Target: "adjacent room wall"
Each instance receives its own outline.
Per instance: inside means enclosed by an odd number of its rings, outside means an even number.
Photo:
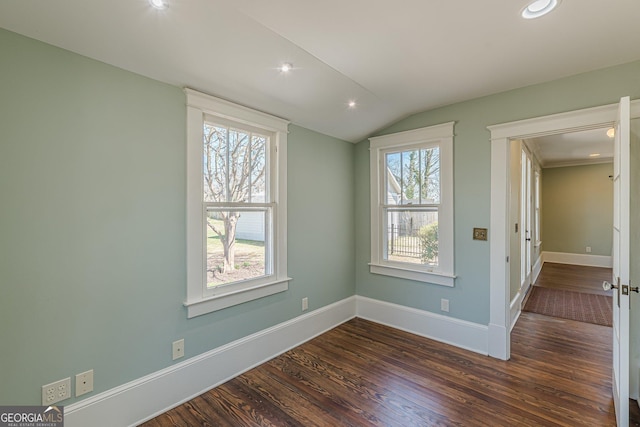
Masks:
[[[586,254],[586,247],[591,247],[591,255],[611,256],[612,247],[613,207],[613,181],[609,178],[613,173],[613,163],[542,169],[542,240],[543,251],[576,254]]]
[[[40,386],[93,368],[95,390],[86,398],[172,365],[171,342],[185,338],[185,357],[189,358],[302,314],[301,297],[308,297],[311,311],[354,295],[354,145],[290,125],[288,156],[289,205],[288,209],[289,291],[188,320],[182,304],[185,298],[185,98],[181,88],[170,86],[0,29],[0,201],[0,339],[0,402],[5,405],[40,405]],[[65,406],[79,399],[62,401]]]

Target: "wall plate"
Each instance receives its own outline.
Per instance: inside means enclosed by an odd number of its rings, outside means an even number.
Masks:
[[[488,229],[484,228],[474,228],[473,231],[473,239],[476,240],[481,240],[486,241],[487,239],[487,235]]]

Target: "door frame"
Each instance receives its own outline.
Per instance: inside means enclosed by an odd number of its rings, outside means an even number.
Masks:
[[[510,333],[512,328],[510,310],[511,299],[510,292],[509,256],[510,252],[509,195],[510,171],[510,141],[516,139],[524,139],[584,130],[588,130],[613,126],[617,117],[618,103],[602,106],[488,126],[491,136],[491,174],[490,221],[490,317],[488,328],[488,352],[490,356],[504,360],[510,359]],[[640,100],[631,101],[631,119],[640,117]]]

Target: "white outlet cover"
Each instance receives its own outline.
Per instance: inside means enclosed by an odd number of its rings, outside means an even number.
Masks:
[[[93,369],[85,372],[75,375],[75,381],[76,397],[80,396],[93,391]]]
[[[64,379],[42,386],[42,406],[48,406],[54,404],[60,401],[65,400],[71,397],[71,378],[69,377]]]

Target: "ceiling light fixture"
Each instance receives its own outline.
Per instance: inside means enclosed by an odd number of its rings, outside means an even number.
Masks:
[[[607,130],[606,135],[610,138],[614,138],[615,134],[615,129],[612,127]]]
[[[356,106],[357,105],[355,100],[350,100],[347,105],[348,105],[349,108],[355,108]]]
[[[149,0],[150,5],[156,9],[161,10],[166,9],[168,6],[167,0]]]
[[[288,73],[289,72],[293,69],[293,65],[290,63],[283,63],[280,67],[280,71],[284,73]]]
[[[526,19],[533,19],[538,18],[545,15],[553,10],[557,7],[561,0],[533,0],[522,12],[522,17]]]

